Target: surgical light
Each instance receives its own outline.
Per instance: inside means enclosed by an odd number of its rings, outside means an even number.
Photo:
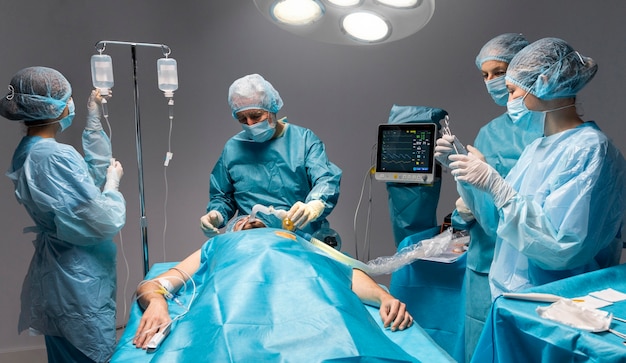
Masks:
[[[420,2],[420,0],[376,0],[377,2],[382,4],[385,5],[397,8],[410,8],[418,6]]]
[[[271,11],[272,16],[280,22],[291,25],[305,25],[310,24],[321,18],[323,14],[323,10],[318,2],[311,0],[283,0],[273,4]]]
[[[346,45],[358,45],[379,44],[399,40],[414,34],[425,26],[430,20],[434,12],[435,0],[253,0],[258,10],[273,23],[284,30],[303,37],[327,43]]]
[[[341,23],[341,28],[348,34],[360,41],[369,42],[380,42],[390,35],[390,25],[381,17],[379,15],[367,12],[355,12],[349,14],[344,17]]]
[[[360,4],[362,0],[328,0],[329,3],[337,6],[348,7],[356,6],[356,5]]]

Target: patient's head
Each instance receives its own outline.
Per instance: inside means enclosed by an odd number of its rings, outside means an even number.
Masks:
[[[226,232],[233,232],[251,229],[260,228],[265,228],[266,224],[258,218],[251,220],[249,215],[241,215],[229,221],[226,227]]]

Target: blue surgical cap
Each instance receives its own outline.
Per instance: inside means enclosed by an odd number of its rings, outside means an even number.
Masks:
[[[235,119],[238,112],[250,109],[262,109],[276,114],[283,106],[283,102],[279,94],[270,83],[261,76],[257,74],[251,74],[236,80],[229,88],[228,101]]]
[[[563,40],[556,38],[543,38],[531,44],[518,53],[510,63],[506,75],[506,80],[539,98],[545,100],[574,97],[595,75],[597,71],[597,63],[591,58],[582,56]]]
[[[12,78],[9,86],[7,95],[0,99],[0,115],[10,120],[21,121],[34,121],[55,119],[59,117],[66,107],[72,92],[71,86],[67,79],[59,72],[50,68],[38,66],[25,68],[17,72]]]
[[[240,215],[236,217],[231,219],[226,225],[225,228],[225,232],[233,232],[241,230],[239,229],[235,230],[235,226],[238,222],[242,220],[242,219],[249,218],[249,215]]]
[[[518,33],[506,33],[495,37],[486,43],[481,49],[475,60],[477,66],[480,71],[483,63],[490,60],[502,61],[508,64],[518,52],[528,45],[530,44],[525,38],[524,36]]]

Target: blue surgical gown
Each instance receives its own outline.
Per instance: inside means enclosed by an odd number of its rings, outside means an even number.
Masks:
[[[483,224],[474,222],[467,223],[463,221],[455,210],[453,214],[453,225],[457,228],[469,230],[470,236],[470,244],[467,253],[464,287],[465,311],[465,361],[469,360],[477,343],[487,317],[491,304],[491,296],[488,279],[489,270],[493,258],[498,220],[498,216],[492,208],[487,208],[488,214],[483,211],[485,203],[490,204],[492,199],[488,198],[475,202],[472,211],[483,216]],[[505,112],[481,128],[473,144],[484,156],[488,164],[495,168],[500,175],[505,177],[516,163],[524,148],[537,138],[543,136],[543,124],[540,119],[541,113],[532,113],[533,117],[520,120],[515,124]]]
[[[291,124],[285,123],[285,129],[281,136],[263,143],[254,142],[247,138],[243,131],[228,140],[212,172],[210,182],[210,199],[206,211],[218,210],[226,220],[232,218],[237,210],[240,214],[251,214],[253,206],[257,204],[272,206],[277,209],[288,210],[298,201],[307,202],[314,199],[324,202],[325,209],[321,216],[303,229],[305,232],[312,233],[321,227],[322,222],[335,206],[338,200],[342,171],[328,159],[323,142],[311,130]],[[269,226],[280,227],[282,222],[269,216]]]
[[[517,191],[516,195],[498,210],[499,219],[493,263],[489,275],[490,285],[493,298],[507,291],[517,291],[534,286],[541,285],[567,277],[611,266],[618,263],[621,250],[621,227],[626,205],[626,163],[620,152],[599,129],[594,122],[587,122],[575,128],[537,139],[525,149],[517,163],[505,180]],[[468,188],[469,193],[473,194],[474,188]]]
[[[20,332],[29,328],[44,335],[64,337],[87,356],[97,362],[104,362],[114,350],[116,336],[115,327],[116,247],[112,239],[125,224],[125,200],[120,192],[112,190],[102,192],[100,188],[104,183],[111,156],[110,140],[103,131],[85,130],[83,136],[84,159],[72,146],[59,143],[54,139],[29,136],[23,138],[15,151],[7,176],[13,181],[18,202],[23,205],[35,223],[35,227],[24,229],[38,233],[34,242],[35,251],[23,284],[21,299],[22,305],[18,328]]]

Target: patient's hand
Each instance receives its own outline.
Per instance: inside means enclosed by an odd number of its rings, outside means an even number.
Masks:
[[[159,330],[164,329],[171,320],[168,311],[168,306],[166,300],[162,297],[151,299],[143,314],[133,340],[133,344],[138,348],[146,349],[148,343],[154,334],[156,334]]]
[[[409,327],[413,324],[413,319],[406,309],[406,304],[390,295],[386,295],[382,300],[379,308],[379,312],[385,328],[389,327],[392,331],[403,330]]]

